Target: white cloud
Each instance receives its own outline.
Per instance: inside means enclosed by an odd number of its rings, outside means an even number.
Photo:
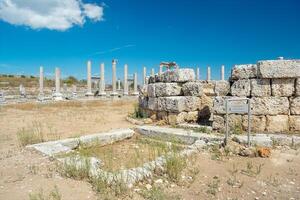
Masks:
[[[103,6],[101,6],[94,4],[83,3],[82,0],[0,0],[0,19],[11,24],[18,25],[24,25],[29,27],[33,29],[38,29],[47,28],[47,29],[64,31],[76,25],[82,26],[85,23],[86,19],[90,19],[94,21],[99,21],[103,20]]]

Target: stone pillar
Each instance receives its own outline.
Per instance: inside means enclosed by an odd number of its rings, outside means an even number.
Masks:
[[[54,98],[54,100],[62,100],[63,98],[62,99],[62,94],[60,92],[60,74],[61,76],[60,70],[61,69],[57,68],[55,70],[55,92],[53,96]]]
[[[160,76],[163,72],[163,66],[160,65],[159,68],[159,74]]]
[[[221,80],[224,81],[225,80],[224,75],[224,69],[225,71],[224,67],[225,68],[223,64],[221,67]]]
[[[87,61],[87,91],[85,95],[88,96],[93,96],[92,89],[91,74],[91,61]]]
[[[211,69],[209,65],[207,68],[207,81],[210,81],[211,79]]]
[[[100,82],[99,89],[99,96],[106,96],[105,87],[105,74],[104,63],[101,63],[100,68],[100,80],[99,84]]]
[[[121,80],[119,78],[117,82],[118,83],[117,86],[117,90],[120,91],[121,89]]]
[[[124,66],[124,79],[123,86],[124,90],[123,91],[123,95],[128,95],[128,67],[126,63]]]
[[[40,66],[40,70],[39,85],[39,95],[40,97],[44,95],[43,85],[44,81],[44,71],[42,66]]]
[[[200,70],[198,66],[196,69],[196,80],[200,80]]]
[[[77,89],[76,85],[72,85],[72,98],[77,98]]]
[[[139,93],[138,94],[137,84],[138,86],[137,81],[138,83],[137,73],[134,73],[134,90],[133,95],[138,95]]]
[[[146,67],[143,67],[143,85],[146,85],[146,78],[147,74]]]
[[[111,95],[114,96],[118,95],[116,91],[116,80],[117,82],[116,77],[116,65],[117,61],[115,60],[116,59],[112,60],[112,91]]]
[[[151,76],[154,77],[155,75],[155,71],[153,67],[151,70]]]

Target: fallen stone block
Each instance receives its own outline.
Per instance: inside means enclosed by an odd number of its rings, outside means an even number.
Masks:
[[[200,81],[196,81],[194,82],[188,82],[182,85],[184,86],[182,86],[183,94],[186,96],[201,96],[203,93],[203,85]]]
[[[295,90],[295,79],[273,79],[271,80],[272,84],[272,96],[284,96],[288,97],[293,95]]]
[[[183,82],[194,81],[195,79],[195,73],[193,69],[187,68],[180,68],[182,69],[177,69],[163,72],[159,79],[163,79],[158,81],[167,82]]]
[[[287,97],[255,97],[251,98],[251,113],[254,115],[279,115],[281,114],[288,115],[289,111],[289,101]]]
[[[244,65],[235,65],[232,70],[231,75],[231,79],[234,80],[243,79],[256,78],[257,76],[257,65],[255,64],[246,64]]]
[[[267,132],[274,133],[279,133],[289,131],[289,119],[288,115],[279,115],[271,116],[267,115],[266,118],[267,119],[266,124],[266,128]]]
[[[260,97],[271,96],[271,90],[270,79],[252,79],[250,80],[251,92],[251,96]]]
[[[238,80],[233,83],[231,87],[231,93],[233,96],[237,96],[244,97],[250,96],[250,90],[251,92],[250,84],[250,80],[248,79],[240,79],[242,80]]]
[[[290,115],[289,118],[290,130],[293,131],[300,131],[300,115]]]
[[[300,77],[300,60],[268,60],[266,61],[259,61],[257,65],[258,65],[258,76],[261,78],[295,78]]]
[[[173,97],[159,97],[158,100],[158,110],[162,111],[166,111],[170,112],[177,113],[185,111],[194,111],[199,109],[201,104],[200,98],[199,97],[191,96],[175,96]]]
[[[214,92],[216,95],[217,96],[226,96],[230,91],[230,83],[227,81],[216,81],[215,84]]]
[[[300,115],[300,97],[296,97],[294,98],[290,98],[290,110],[292,115]]]
[[[252,132],[257,132],[255,133],[264,132],[266,128],[266,117],[264,115],[258,116],[252,115],[250,119],[251,131]],[[242,118],[243,124],[243,130],[248,130],[248,115],[244,115]]]

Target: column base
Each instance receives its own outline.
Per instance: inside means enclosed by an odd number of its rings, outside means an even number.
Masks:
[[[63,100],[63,95],[60,93],[54,93],[53,95],[53,99],[56,101],[60,101]]]
[[[93,96],[95,95],[91,92],[88,92],[84,95],[87,96]]]
[[[106,92],[100,92],[102,93],[98,93],[98,96],[106,96]]]
[[[124,92],[123,94],[124,96],[128,96],[130,94],[128,92]]]
[[[116,92],[113,92],[109,95],[112,96],[117,96],[120,95]]]
[[[139,94],[139,92],[133,92],[132,95],[134,96],[138,96]]]

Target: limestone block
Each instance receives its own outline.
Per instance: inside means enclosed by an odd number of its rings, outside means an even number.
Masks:
[[[292,96],[294,94],[295,88],[295,79],[272,79],[272,96]]]
[[[148,100],[148,109],[153,110],[157,110],[158,108],[158,99],[157,98],[149,97]]]
[[[158,100],[158,110],[163,111],[173,112],[176,113],[184,111],[194,111],[198,109],[199,109],[200,105],[201,105],[200,98],[193,96],[175,96],[173,97],[159,97]]]
[[[300,115],[290,115],[289,118],[290,130],[293,131],[300,131]]]
[[[252,79],[250,80],[251,92],[251,96],[259,97],[270,96],[271,96],[271,90],[270,79]]]
[[[147,97],[141,96],[140,95],[138,100],[139,102],[139,106],[142,108],[147,108],[148,106],[148,104]]]
[[[187,117],[188,112],[187,114],[187,112],[182,112],[177,115],[177,120],[176,120],[178,124],[183,123],[184,123]]]
[[[289,119],[288,115],[276,115],[274,116],[267,116],[266,119],[267,119],[266,124],[266,130],[267,132],[271,132],[275,133],[284,132],[289,130]]]
[[[241,115],[233,114],[229,114],[228,117],[228,126],[231,132],[235,129],[237,128],[235,127],[242,128],[242,117]],[[225,121],[226,120],[226,116],[224,116]],[[225,122],[226,124],[226,121]]]
[[[300,116],[300,97],[294,97],[296,98],[292,98],[290,99],[290,103],[291,107],[290,108],[291,114],[296,115],[294,114],[298,115],[299,114]]]
[[[211,115],[213,107],[214,99],[214,97],[203,95],[201,97],[201,105],[199,111],[199,116],[202,117],[206,117]]]
[[[159,111],[155,114],[157,115],[157,119],[160,120],[166,120],[167,122],[168,114],[166,111]]]
[[[147,86],[147,93],[149,97],[156,97],[155,90],[155,84],[153,83],[149,84]]]
[[[278,115],[283,114],[287,115],[289,112],[289,102],[287,97],[255,97],[251,98],[251,113],[254,115]]]
[[[266,117],[263,115],[259,116],[251,115],[250,122],[251,128],[251,132],[257,132],[255,133],[264,132],[266,128]],[[243,124],[243,130],[248,130],[248,115],[244,115],[242,118]]]
[[[226,98],[224,97],[218,97],[220,96],[214,98],[213,107],[213,113],[220,114],[226,114],[226,110],[225,106],[226,102]]]
[[[224,116],[218,115],[214,115],[213,118],[212,128],[215,130],[225,130],[225,121],[223,117]]]
[[[161,78],[163,82],[183,82],[194,81],[195,79],[195,73],[193,69],[187,68],[180,68],[182,69],[177,69],[163,72],[160,78]]]
[[[157,97],[172,96],[177,96],[182,95],[182,88],[176,83],[155,83],[155,94]]]
[[[231,75],[231,79],[234,80],[243,79],[256,78],[257,76],[257,65],[255,64],[246,64],[244,65],[235,65],[232,70]]]
[[[147,85],[143,85],[141,88],[140,94],[145,97],[149,96],[148,95],[148,86]]]
[[[296,79],[295,90],[295,94],[296,96],[300,96],[300,78],[298,78]]]
[[[215,87],[216,81],[202,81],[203,85],[203,93],[208,96],[216,96],[215,89]]]
[[[300,60],[268,60],[266,61],[259,61],[257,65],[258,65],[258,76],[261,78],[295,78],[300,77]]]
[[[190,111],[192,112],[188,112],[185,118],[185,121],[190,122],[197,122],[198,118],[198,111]]]
[[[201,96],[203,93],[203,85],[200,81],[196,81],[194,82],[188,82],[182,85],[184,86],[182,86],[183,94],[186,96]]]
[[[234,96],[238,96],[245,97],[250,96],[250,80],[248,79],[243,79],[235,81],[231,87],[231,94]]]
[[[215,91],[214,93],[218,96],[226,96],[230,91],[230,83],[227,81],[216,81],[215,84]]]

